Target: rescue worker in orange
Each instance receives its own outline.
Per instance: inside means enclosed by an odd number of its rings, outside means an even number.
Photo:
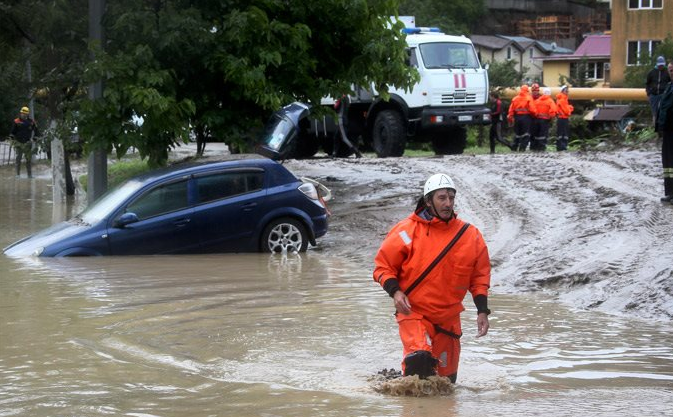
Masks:
[[[522,85],[518,94],[512,99],[508,113],[508,120],[509,124],[514,126],[515,136],[513,145],[514,150],[525,151],[530,140],[531,124],[537,113],[535,102],[529,93],[529,89],[527,85]]]
[[[557,114],[557,130],[556,151],[563,151],[567,150],[570,130],[569,118],[575,108],[568,102],[568,86],[564,85],[556,96]]]
[[[436,374],[456,382],[460,350],[461,324],[460,313],[465,309],[462,302],[469,289],[477,309],[477,338],[486,335],[489,329],[487,298],[490,285],[490,260],[486,244],[479,230],[474,226],[459,219],[454,211],[456,188],[451,178],[445,174],[435,174],[426,181],[423,195],[419,200],[415,212],[394,226],[384,240],[375,258],[374,280],[392,297],[396,310],[395,314],[403,347],[402,371],[404,376],[417,375],[422,379]]]
[[[537,121],[537,117],[533,117],[531,122],[530,135],[530,149],[533,150],[533,145],[535,137],[538,135],[538,131],[539,129]],[[538,83],[533,83],[530,88],[532,98],[537,108],[537,102],[541,96],[540,91],[540,87]]]
[[[536,102],[537,115],[535,121],[536,127],[535,131],[537,135],[532,138],[530,149],[536,151],[546,151],[547,142],[551,123],[557,112],[557,105],[551,97],[551,89],[547,87],[543,87],[543,93]]]

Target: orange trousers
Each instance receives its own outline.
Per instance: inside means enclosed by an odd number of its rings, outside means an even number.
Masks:
[[[442,329],[457,335],[462,335],[460,316],[455,316],[440,323],[432,323],[420,314],[412,312],[408,315],[397,313],[396,318],[403,347],[403,357],[418,350],[423,350],[431,352],[433,357],[438,359],[437,374],[444,377],[451,377],[454,382],[457,374],[461,345],[459,339],[436,330],[434,325],[436,324]],[[404,375],[405,364],[403,359],[401,368]]]

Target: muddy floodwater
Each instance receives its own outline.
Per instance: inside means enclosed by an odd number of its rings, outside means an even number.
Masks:
[[[575,308],[543,292],[499,292],[496,285],[490,298],[491,330],[486,337],[476,339],[475,309],[468,298],[463,316],[463,349],[456,388],[450,395],[415,398],[382,394],[375,390],[371,379],[382,369],[399,368],[401,349],[390,299],[371,279],[370,252],[379,242],[367,242],[364,255],[353,248],[339,249],[339,205],[334,201],[334,231],[320,246],[300,255],[247,254],[49,259],[37,258],[11,259],[0,254],[0,416],[487,416],[626,416],[673,415],[673,326],[669,320],[653,320]],[[53,206],[49,175],[30,180],[14,178],[9,169],[0,169],[0,247],[80,210],[77,203]]]

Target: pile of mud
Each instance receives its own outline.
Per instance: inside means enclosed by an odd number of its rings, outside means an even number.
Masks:
[[[417,375],[409,376],[402,376],[401,372],[393,369],[389,370],[385,369],[369,379],[374,390],[379,393],[395,396],[403,396],[420,397],[449,395],[453,393],[454,389],[454,385],[447,377],[432,376],[425,379],[420,379]]]

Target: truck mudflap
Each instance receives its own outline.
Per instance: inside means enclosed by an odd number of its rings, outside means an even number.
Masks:
[[[423,129],[439,129],[464,125],[487,125],[491,123],[491,119],[490,115],[491,111],[488,107],[452,108],[432,107],[434,108],[424,108],[421,113],[421,125]]]

